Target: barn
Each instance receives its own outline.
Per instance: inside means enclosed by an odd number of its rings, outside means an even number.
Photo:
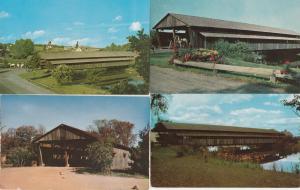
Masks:
[[[192,48],[204,48],[211,49],[214,45],[215,42],[221,39],[231,42],[235,42],[239,41],[248,43],[252,50],[257,51],[287,50],[300,50],[300,33],[290,30],[257,25],[237,22],[214,19],[195,16],[182,15],[182,14],[169,13],[159,21],[153,28],[157,33],[158,46],[161,48],[169,47],[171,41],[176,37],[180,39],[186,39],[188,46]]]
[[[44,166],[62,166],[81,167],[88,166],[88,158],[85,152],[85,149],[88,144],[99,141],[100,140],[98,136],[88,132],[69,126],[70,125],[61,124],[43,135],[33,140],[33,145],[37,148],[38,152],[39,161],[39,165]],[[131,162],[130,157],[130,153],[129,148],[119,145],[115,145],[113,149],[113,153],[114,157],[111,169],[114,170],[121,170],[128,169]]]
[[[285,134],[272,129],[246,128],[242,127],[228,126],[217,125],[199,124],[178,123],[168,122],[159,122],[152,131],[159,134],[158,141],[162,144],[185,145],[190,145],[195,144],[205,146],[215,146],[238,145],[253,145],[272,144],[285,137]]]

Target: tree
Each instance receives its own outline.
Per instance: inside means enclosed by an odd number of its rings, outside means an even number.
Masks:
[[[0,43],[0,57],[6,57],[4,56],[8,53],[7,50],[7,45],[5,44]]]
[[[26,64],[26,68],[31,69],[31,70],[38,69],[40,66],[40,55],[39,57],[38,53],[33,53],[33,55],[29,56],[27,61]]]
[[[52,72],[52,76],[56,79],[59,84],[64,84],[72,81],[73,79],[74,72],[73,71],[71,68],[65,65],[59,65],[59,66],[55,68]]]
[[[149,176],[149,137],[150,127],[148,124],[144,129],[139,132],[139,137],[141,140],[140,142],[139,140],[138,146],[132,150],[131,157],[132,160],[134,161],[132,165],[132,170],[136,172],[140,173],[144,175]]]
[[[294,113],[299,117],[300,117],[300,95],[293,95],[295,96],[291,99],[286,99],[282,101],[283,105],[291,108]]]
[[[21,126],[16,129],[15,134],[16,141],[18,145],[19,146],[23,147],[25,146],[29,146],[34,138],[37,136],[38,131],[36,130],[34,126]]]
[[[29,39],[19,39],[21,40],[16,40],[16,41],[12,48],[12,53],[14,57],[19,59],[26,58],[34,53],[34,43]]]
[[[152,94],[151,97],[151,109],[153,113],[158,119],[159,121],[160,119],[160,113],[165,113],[168,109],[168,101],[166,97],[164,95],[160,94]]]
[[[34,152],[30,149],[26,147],[16,147],[11,150],[8,156],[8,159],[10,163],[17,167],[28,166],[32,164],[30,163],[34,160],[35,156]]]
[[[131,36],[127,37],[127,38],[129,42],[130,49],[139,53],[139,55],[136,59],[136,63],[135,65],[139,74],[143,77],[147,84],[149,83],[149,69],[150,49],[150,36],[144,33],[144,29],[141,30],[136,33],[136,36]]]
[[[104,139],[108,139],[112,141],[113,143],[121,145],[128,147],[132,146],[135,143],[136,137],[133,133],[134,124],[131,123],[126,121],[121,121],[114,119],[112,120],[95,120],[93,125],[89,127],[89,131],[95,133],[99,135]]]
[[[90,162],[90,166],[94,169],[102,172],[106,172],[110,171],[113,159],[113,147],[112,143],[103,141],[101,142],[96,142],[88,145],[86,149],[87,154]]]

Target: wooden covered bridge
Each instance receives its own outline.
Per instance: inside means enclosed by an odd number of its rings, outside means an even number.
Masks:
[[[169,144],[178,145],[195,144],[205,146],[215,146],[238,145],[253,145],[272,144],[285,137],[285,134],[274,130],[268,129],[246,128],[242,127],[224,126],[218,125],[196,124],[175,123],[167,122],[161,122],[156,124],[155,128],[151,131],[158,133],[158,141],[161,144]]]
[[[101,140],[99,136],[64,124],[62,124],[57,127],[53,129],[41,136],[33,140],[33,145],[37,148],[38,152],[39,160],[39,165],[44,166],[66,166],[79,167],[88,166],[89,162],[88,157],[85,150],[88,144]],[[129,148],[119,145],[115,145],[113,149],[113,161],[111,169],[120,170],[127,169],[130,167],[129,164],[131,162]]]
[[[133,52],[123,51],[93,51],[77,52],[66,51],[62,52],[54,52],[40,53],[41,61],[41,67],[55,67],[61,65],[67,65],[71,67],[76,69],[89,68],[104,68],[123,67],[127,67],[134,63],[137,54]]]
[[[176,37],[180,39],[185,39],[189,47],[194,48],[205,48],[210,49],[214,46],[215,42],[221,39],[231,42],[235,42],[239,41],[248,43],[252,50],[257,51],[282,50],[300,50],[300,33],[289,30],[251,24],[228,21],[187,15],[169,13],[159,21],[153,28],[157,31],[158,45],[160,47],[168,47],[171,41]]]

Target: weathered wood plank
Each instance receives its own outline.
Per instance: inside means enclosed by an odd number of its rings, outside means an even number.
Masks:
[[[274,71],[273,69],[259,68],[251,67],[235,66],[229,65],[217,64],[201,62],[187,61],[189,62],[183,62],[179,60],[175,59],[174,62],[177,65],[183,66],[187,66],[205,69],[213,70],[217,70],[231,72],[246,74],[254,75],[255,76],[265,78],[269,78],[272,76],[273,76]]]

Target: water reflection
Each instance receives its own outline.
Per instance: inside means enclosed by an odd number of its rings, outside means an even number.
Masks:
[[[263,169],[268,170],[277,170],[275,171],[285,172],[294,173],[298,170],[299,172],[300,168],[300,153],[295,153],[297,154],[292,154],[282,159],[275,161],[262,164],[261,165]]]

